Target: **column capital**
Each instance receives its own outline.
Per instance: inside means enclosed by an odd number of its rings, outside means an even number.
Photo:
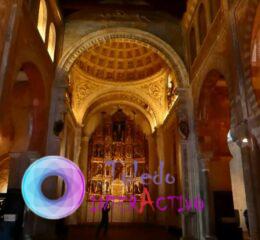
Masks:
[[[34,161],[40,158],[42,156],[38,153],[40,152],[34,151],[25,151],[23,152],[10,152],[9,155],[11,158],[15,158],[17,159],[21,157],[27,157],[30,161]]]
[[[31,161],[33,161],[40,158],[41,156],[39,152],[35,151],[27,151],[27,153],[26,153],[28,157]]]
[[[212,159],[213,155],[213,152],[212,151],[209,151],[205,152],[199,153],[199,158],[204,161],[208,161],[208,160]]]
[[[9,155],[11,158],[18,158],[25,152],[10,152]]]
[[[204,172],[209,172],[210,164],[210,160],[211,160],[213,156],[213,152],[203,152],[205,153],[200,153],[199,156],[201,164],[201,171]]]
[[[88,143],[90,139],[90,136],[82,136],[81,141],[83,143]]]
[[[251,143],[251,139],[249,132],[248,125],[247,121],[243,121],[245,122],[242,122],[234,128],[233,127],[234,139],[230,139],[232,140],[228,142],[230,146],[231,144],[232,146],[232,142],[237,144],[238,146],[242,148],[246,147],[250,147]]]
[[[249,133],[248,126],[248,122],[246,119],[242,121],[236,125],[231,128],[231,132],[234,137],[234,141],[239,141],[237,140],[241,139],[245,137],[248,137]]]

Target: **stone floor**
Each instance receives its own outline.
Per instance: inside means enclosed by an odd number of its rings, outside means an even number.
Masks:
[[[23,238],[23,240],[179,240],[181,236],[177,237],[177,231],[173,231],[172,233],[168,232],[165,228],[160,227],[148,226],[144,225],[136,226],[127,226],[110,226],[107,236],[103,236],[101,233],[99,238],[96,237],[97,226],[76,226],[70,227],[66,230],[60,232],[59,237],[51,238],[47,235],[43,236],[39,236],[31,238]],[[243,240],[250,240],[248,233],[244,232]],[[230,240],[236,240],[234,239],[227,239]]]
[[[158,227],[144,226],[140,227],[136,226],[111,226],[109,229],[107,236],[101,236],[97,239],[101,240],[155,240],[175,240],[179,239],[173,234],[168,232],[166,229]],[[68,232],[67,236],[60,239],[73,240],[96,240],[95,236],[97,227],[92,226],[85,227],[87,226],[83,226],[79,227],[71,227]]]

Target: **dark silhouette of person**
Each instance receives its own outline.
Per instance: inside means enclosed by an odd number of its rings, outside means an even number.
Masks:
[[[96,239],[98,239],[100,234],[101,230],[104,229],[104,235],[107,235],[108,228],[109,222],[109,218],[110,204],[111,200],[110,202],[106,202],[103,207],[102,210],[102,218],[97,230],[96,235]]]
[[[245,221],[247,228],[249,236],[250,236],[250,232],[249,223],[248,214],[248,210],[246,209],[243,214],[244,214]]]

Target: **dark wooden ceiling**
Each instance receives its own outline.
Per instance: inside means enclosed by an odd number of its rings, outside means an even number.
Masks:
[[[105,7],[109,9],[113,8],[114,9],[132,9],[144,10],[163,11],[169,13],[173,16],[178,18],[182,17],[186,9],[186,4],[187,0],[59,0],[59,5],[64,17],[65,17],[77,11],[81,10],[85,8],[93,7],[97,8],[101,7]]]

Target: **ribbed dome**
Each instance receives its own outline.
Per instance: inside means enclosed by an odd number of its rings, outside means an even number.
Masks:
[[[162,58],[156,53],[152,50],[138,43],[127,40],[121,39],[114,39],[101,45],[92,47],[82,54],[78,59],[74,65],[78,67],[86,74],[99,79],[111,81],[131,81],[140,80],[153,75],[159,71],[164,67],[166,67],[166,64]]]

